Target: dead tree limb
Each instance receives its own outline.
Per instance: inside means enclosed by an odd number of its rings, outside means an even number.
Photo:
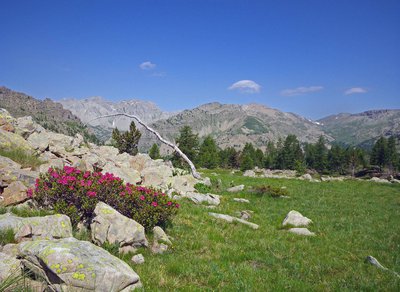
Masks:
[[[179,149],[178,146],[171,142],[170,142],[162,137],[161,136],[157,131],[152,128],[148,126],[138,117],[137,116],[124,113],[115,113],[117,114],[112,114],[100,116],[95,118],[88,122],[88,123],[95,120],[102,118],[112,117],[119,116],[123,116],[134,119],[135,120],[141,125],[156,136],[158,140],[174,149],[189,165],[191,169],[191,172],[194,178],[199,179],[201,179],[201,176],[200,176],[191,160]]]

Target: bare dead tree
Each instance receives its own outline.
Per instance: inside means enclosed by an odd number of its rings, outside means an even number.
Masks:
[[[191,172],[194,178],[198,179],[202,179],[200,175],[197,171],[194,165],[190,159],[180,150],[178,146],[171,142],[163,138],[157,131],[152,128],[148,126],[138,117],[134,115],[123,113],[114,113],[116,114],[105,115],[97,117],[88,122],[88,123],[95,120],[102,118],[112,117],[119,116],[123,116],[134,119],[135,120],[141,125],[156,136],[159,141],[169,146],[175,150],[189,165],[191,169]]]

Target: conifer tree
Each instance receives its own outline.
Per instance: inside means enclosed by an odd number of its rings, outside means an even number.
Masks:
[[[199,166],[210,169],[216,168],[219,164],[219,161],[218,148],[215,141],[211,136],[207,136],[204,140],[200,147],[199,153],[197,159]]]
[[[135,123],[132,121],[130,125],[130,130],[122,133],[116,128],[114,129],[112,133],[112,138],[115,142],[116,148],[118,148],[120,154],[121,153],[127,153],[131,155],[136,155],[138,152],[138,144],[141,136],[141,132],[137,129]]]
[[[176,141],[181,151],[186,154],[187,157],[192,161],[196,161],[197,156],[199,148],[199,141],[198,134],[194,134],[190,126],[184,126],[184,127],[180,129],[180,134]],[[182,158],[176,153],[174,153],[172,160],[175,166],[181,167],[185,166],[184,165]]]
[[[150,149],[149,152],[149,156],[153,159],[157,159],[161,158],[160,154],[160,150],[158,145],[155,142]]]

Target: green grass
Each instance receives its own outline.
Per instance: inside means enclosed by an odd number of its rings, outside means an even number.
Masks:
[[[0,148],[0,156],[2,156],[7,157],[16,162],[20,164],[21,164],[22,168],[25,168],[30,167],[34,169],[38,168],[41,164],[45,163],[45,162],[41,160],[35,155],[28,153],[24,150],[20,148],[10,149],[4,149]]]
[[[2,229],[4,230],[0,230],[0,246],[3,246],[10,243],[16,243],[15,238],[15,234],[13,230],[14,229]]]
[[[400,291],[400,279],[390,272],[380,270],[364,261],[367,255],[375,256],[385,267],[400,273],[400,186],[392,184],[381,184],[364,181],[353,181],[313,183],[299,180],[271,179],[243,177],[241,173],[232,174],[228,171],[216,170],[204,171],[203,175],[215,180],[211,173],[216,172],[222,181],[222,191],[233,185],[245,184],[245,190],[235,194],[221,192],[221,204],[215,209],[211,210],[186,200],[181,200],[181,208],[172,225],[166,231],[174,240],[172,249],[163,255],[152,255],[149,249],[140,248],[138,252],[144,255],[146,262],[142,265],[134,265],[130,262],[131,254],[119,255],[116,247],[112,245],[105,246],[109,251],[129,263],[139,275],[146,291],[340,291]],[[315,222],[308,228],[318,235],[314,237],[303,237],[289,233],[280,226],[289,210],[297,210]],[[253,230],[244,225],[226,223],[208,215],[209,211],[233,215],[240,210],[250,210],[254,212],[250,221],[260,225],[259,230]],[[285,186],[290,198],[274,198],[268,195],[261,196],[255,192],[250,191],[251,187],[266,185],[278,188]],[[73,234],[81,240],[90,240],[90,233],[85,232]],[[250,204],[234,202],[233,197],[250,199]],[[28,210],[19,214],[29,215]],[[150,245],[152,240],[148,234]],[[10,238],[9,234],[2,238]]]
[[[146,260],[145,264],[132,267],[140,276],[146,290],[225,291],[352,291],[357,290],[374,291],[378,290],[400,291],[400,279],[389,272],[382,271],[364,262],[366,255],[372,255],[388,268],[400,273],[400,186],[358,181],[312,183],[298,180],[270,179],[244,177],[239,174],[232,175],[227,171],[217,171],[225,189],[233,181],[235,185],[243,184],[247,186],[268,185],[275,187],[286,186],[290,197],[279,199],[250,193],[245,190],[237,194],[223,193],[221,205],[212,211],[232,215],[237,211],[249,209],[255,212],[249,221],[260,225],[259,230],[253,230],[243,225],[226,223],[208,216],[209,209],[184,201],[172,227],[166,231],[174,238],[174,247],[172,251],[162,255],[151,255],[149,250],[141,250]],[[288,212],[294,209],[315,221],[309,228],[318,235],[311,238],[290,234],[281,228],[281,223]],[[251,204],[234,202],[233,197],[249,198]],[[211,177],[212,170],[204,172]]]

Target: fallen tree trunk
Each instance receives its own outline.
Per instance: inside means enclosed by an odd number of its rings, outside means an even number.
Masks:
[[[191,169],[191,172],[194,178],[198,179],[202,179],[200,175],[197,171],[194,165],[190,159],[180,150],[178,146],[171,142],[170,142],[162,137],[161,136],[157,131],[152,128],[148,126],[142,121],[137,116],[124,113],[118,113],[114,114],[100,116],[95,118],[88,122],[102,118],[112,117],[119,116],[123,116],[134,119],[135,120],[141,125],[156,136],[159,141],[169,146],[175,150],[189,165]]]

